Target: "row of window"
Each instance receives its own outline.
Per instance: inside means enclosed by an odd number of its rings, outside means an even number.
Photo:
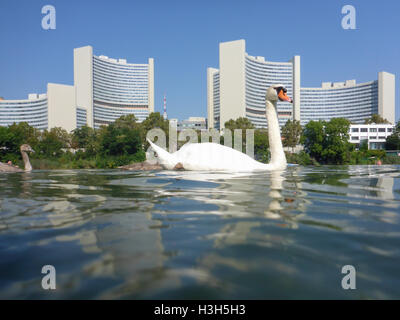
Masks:
[[[393,129],[391,128],[369,128],[369,132],[392,132]],[[351,132],[368,132],[368,128],[353,128],[352,127]]]
[[[373,137],[372,139],[384,140],[387,138],[384,136],[380,136],[376,137]],[[358,140],[361,139],[357,136],[353,136],[352,135],[351,140]],[[371,139],[371,137],[369,138]]]
[[[331,88],[327,89],[323,88],[301,88],[301,92],[302,94],[306,94],[314,96],[325,95],[330,95],[344,93],[350,92],[354,92],[354,93],[367,90],[376,91],[378,86],[376,81],[372,83],[361,84],[349,87]]]
[[[144,68],[148,68],[149,64],[128,64],[130,63],[123,64],[102,59],[99,59],[95,56],[93,56],[93,63],[96,64],[100,65],[106,68],[129,69],[127,70],[132,69],[138,68],[139,69]]]

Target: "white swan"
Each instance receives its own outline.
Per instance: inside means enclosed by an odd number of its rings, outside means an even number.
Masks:
[[[24,170],[12,165],[0,162],[0,172],[28,172],[32,171],[32,167],[30,163],[29,158],[27,153],[30,152],[34,152],[34,150],[27,144],[22,144],[20,148],[21,155],[24,162]]]
[[[215,143],[202,143],[186,144],[179,150],[171,154],[147,139],[151,146],[158,156],[159,162],[166,170],[180,169],[195,171],[217,171],[240,172],[247,172],[277,170],[282,170],[286,168],[287,164],[286,158],[283,150],[278,119],[276,109],[277,100],[292,102],[292,99],[287,96],[287,90],[281,85],[275,85],[267,89],[266,96],[266,114],[268,125],[269,142],[271,157],[270,163],[264,164],[257,161],[245,154],[232,148]]]

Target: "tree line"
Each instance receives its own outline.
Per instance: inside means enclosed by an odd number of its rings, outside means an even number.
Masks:
[[[114,122],[107,126],[102,126],[98,129],[85,126],[76,129],[69,133],[64,129],[57,127],[47,130],[41,131],[24,122],[0,128],[0,162],[6,162],[11,161],[15,164],[22,165],[19,147],[26,142],[36,151],[31,156],[32,166],[37,169],[76,168],[113,168],[134,162],[145,161],[146,133],[153,128],[161,128],[164,132],[168,132],[169,126],[169,121],[163,119],[159,112],[150,114],[143,122],[139,123],[134,115],[122,116]]]
[[[375,164],[380,161],[385,164],[400,164],[400,157],[394,156],[388,156],[384,150],[368,150],[368,143],[360,145],[357,149],[355,144],[349,142],[349,131],[351,123],[348,119],[342,118],[333,118],[329,121],[309,121],[303,128],[298,121],[289,119],[281,129],[281,133],[283,146],[287,148],[285,152],[289,163],[295,163],[303,165],[310,165],[329,164],[334,165],[357,164]],[[264,129],[256,129],[254,137],[255,153],[255,157],[264,162],[269,162],[268,132]],[[386,139],[385,150],[400,150],[400,120],[395,127],[392,134]],[[236,120],[230,120],[225,123],[225,127],[231,129],[254,129],[254,127],[247,118],[240,118]],[[372,115],[370,119],[365,119],[365,124],[377,123],[375,124],[390,123],[378,115]],[[293,149],[299,145],[303,147],[302,151],[295,153]]]
[[[22,164],[19,149],[20,145],[27,143],[36,151],[31,157],[32,166],[37,169],[76,168],[112,168],[146,160],[145,150],[149,147],[145,137],[150,129],[157,128],[163,129],[168,142],[169,128],[169,121],[164,119],[158,111],[150,114],[143,122],[139,123],[134,115],[123,116],[107,126],[102,126],[98,129],[85,126],[76,129],[70,133],[59,127],[41,131],[23,122],[5,127],[0,127],[0,161],[5,162],[11,161],[15,164]],[[398,163],[400,158],[387,156],[385,150],[368,150],[368,145],[361,145],[357,151],[355,145],[349,142],[349,135],[350,121],[343,118],[334,118],[329,121],[310,121],[303,128],[297,120],[288,120],[281,130],[283,147],[287,147],[286,155],[289,162],[303,165],[322,164],[374,164],[378,159],[386,163]],[[225,127],[233,132],[238,129],[242,130],[242,137],[246,137],[245,129],[254,129],[254,155],[256,160],[267,163],[270,157],[269,148],[268,131],[264,129],[256,129],[248,118],[239,118],[225,122]],[[386,150],[400,150],[400,122],[398,122],[391,136],[387,137]],[[297,145],[303,145],[303,150],[297,153],[292,152]],[[246,142],[244,138],[242,151],[246,150]],[[223,134],[220,138],[220,144],[225,143]],[[378,117],[374,117],[373,121],[385,121]],[[198,134],[200,142],[200,132]]]

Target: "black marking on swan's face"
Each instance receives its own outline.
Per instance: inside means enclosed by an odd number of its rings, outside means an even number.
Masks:
[[[276,91],[278,98],[280,101],[293,103],[293,100],[289,97],[287,95],[287,89],[285,87],[281,86],[277,86],[273,88],[276,90]]]
[[[34,152],[34,151],[31,147],[31,146],[27,144],[23,144],[22,146],[21,144],[20,151],[23,152]]]
[[[283,89],[284,94],[285,93],[287,93],[287,89],[286,88],[282,86],[277,86],[279,87],[274,87],[275,91],[276,90],[278,96],[279,94]]]

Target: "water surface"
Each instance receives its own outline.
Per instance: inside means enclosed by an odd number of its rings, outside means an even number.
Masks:
[[[292,167],[281,173],[235,174],[180,172],[127,172],[116,170],[85,170],[41,171],[0,175],[0,298],[23,299],[205,299],[333,299],[400,299],[400,166],[323,166],[319,167]],[[57,290],[43,291],[41,270],[43,265],[53,265],[56,269]],[[343,265],[353,265],[357,271],[356,290],[342,290]]]

